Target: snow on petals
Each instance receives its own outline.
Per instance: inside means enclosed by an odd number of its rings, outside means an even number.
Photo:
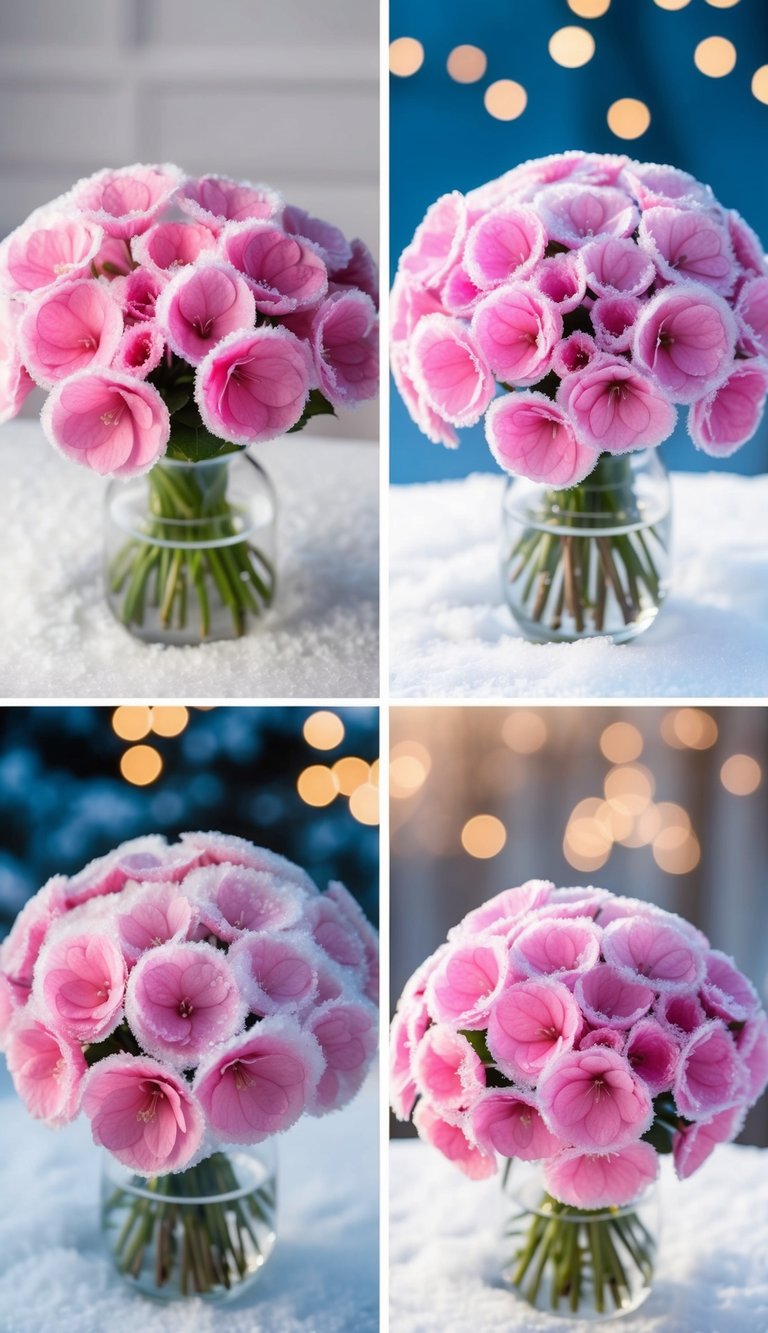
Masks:
[[[411,369],[415,383],[432,408],[445,419],[458,426],[472,425],[480,419],[495,393],[496,385],[487,363],[471,334],[458,320],[436,314],[421,320],[413,336],[411,347]]]
[[[191,269],[182,269],[163,290],[156,303],[156,320],[174,351],[191,365],[197,366],[211,349],[231,332],[253,328],[255,318],[255,300],[245,280],[228,265],[211,262]]]
[[[183,180],[183,173],[172,164],[158,165],[137,164],[116,170],[107,168],[77,183],[71,191],[71,202],[85,217],[100,225],[109,236],[127,240],[148,229],[158,215],[172,200]]]
[[[304,1112],[325,1068],[325,1060],[316,1038],[292,1020],[282,1017],[264,1019],[254,1030],[231,1040],[200,1064],[194,1086],[213,1130],[225,1142],[256,1143],[271,1135],[288,1129]]]
[[[485,425],[486,437],[493,456],[504,470],[555,486],[571,486],[584,479],[595,468],[599,455],[599,450],[578,440],[565,412],[545,395],[534,391],[506,395],[495,400],[487,413]]]
[[[58,383],[48,398],[41,414],[41,422],[47,438],[64,456],[101,474],[128,476],[147,471],[165,451],[170,434],[170,419],[168,410],[159,393],[152,385],[114,370],[87,368]]]
[[[671,435],[675,425],[676,410],[659,390],[653,380],[620,358],[598,355],[585,367],[564,378],[559,389],[557,401],[571,421],[578,438],[596,449],[614,453],[621,453],[643,446],[656,446]]]
[[[90,1120],[94,1142],[112,1152],[117,1159],[131,1169],[148,1176],[183,1170],[201,1146],[204,1129],[204,1120],[198,1103],[185,1081],[162,1064],[150,1058],[116,1055],[99,1062],[88,1074],[83,1094],[83,1107]]]
[[[297,424],[303,412],[310,389],[310,366],[306,349],[297,337],[284,328],[266,327],[244,332],[234,332],[223,338],[211,349],[198,367],[195,382],[195,396],[204,424],[215,435],[235,443],[245,444],[265,441],[284,434]]]
[[[658,1158],[649,1144],[637,1142],[616,1151],[601,1154],[585,1153],[577,1149],[569,1149],[553,1157],[545,1163],[544,1174],[547,1190],[553,1197],[570,1206],[582,1209],[597,1209],[607,1207],[621,1207],[636,1201],[658,1176]]]

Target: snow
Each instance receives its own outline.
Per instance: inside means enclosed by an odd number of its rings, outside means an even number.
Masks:
[[[104,1333],[105,1329],[141,1328],[142,1333],[375,1333],[379,1326],[378,1267],[378,1101],[375,1080],[370,1076],[359,1096],[343,1111],[318,1120],[305,1117],[278,1141],[278,1240],[273,1254],[256,1284],[236,1300],[212,1307],[195,1298],[165,1305],[137,1296],[113,1269],[101,1247],[98,1214],[100,1158],[84,1118],[55,1133],[31,1119],[13,1092],[5,1068],[0,1061],[0,1333]]]
[[[654,625],[634,643],[618,646],[600,639],[573,644],[534,644],[525,642],[502,597],[499,561],[503,476],[475,474],[461,480],[392,488],[390,500],[390,653],[393,693],[400,697],[717,697],[763,696],[768,693],[768,547],[764,517],[768,507],[768,476],[674,473],[673,587]]]
[[[278,596],[267,625],[240,640],[189,648],[165,648],[136,641],[110,615],[103,592],[101,560],[105,481],[56,455],[35,421],[13,421],[0,430],[5,468],[0,510],[3,536],[0,620],[3,648],[0,669],[0,695],[7,697],[156,698],[261,697],[372,697],[378,694],[378,451],[370,444],[298,435],[260,446],[257,455],[274,481],[278,496]]]
[[[391,1223],[390,1230],[390,1326],[394,1333],[489,1333],[512,1327],[519,1333],[561,1329],[581,1333],[592,1325],[535,1312],[499,1281],[503,1257],[502,1229],[504,1218],[499,1176],[483,1182],[468,1181],[427,1145],[413,1141],[390,1144]],[[657,1273],[648,1301],[636,1312],[610,1325],[624,1333],[757,1333],[768,1328],[768,1151],[731,1145],[720,1147],[695,1176],[683,1183],[676,1181],[667,1158],[662,1164],[661,1194],[662,1232]]]

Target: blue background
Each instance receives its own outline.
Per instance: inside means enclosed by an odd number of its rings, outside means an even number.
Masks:
[[[563,0],[391,0],[391,37],[416,37],[425,49],[425,61],[415,76],[391,78],[390,142],[391,254],[393,268],[431,202],[446,191],[471,189],[526,159],[569,149],[622,152],[642,160],[672,163],[710,184],[723,206],[737,208],[768,246],[768,107],[754,99],[750,88],[753,72],[768,61],[768,4],[763,0],[744,0],[726,11],[696,0],[680,11],[662,11],[650,0],[613,0],[606,16],[591,21],[577,17]],[[498,470],[485,444],[482,426],[460,432],[460,449],[448,450],[430,443],[411,421],[393,385],[391,397],[391,476],[396,483],[462,476],[470,472]],[[754,473],[768,469],[768,424],[730,460],[716,461],[696,451],[686,433],[683,411],[675,435],[662,449],[669,466],[689,470],[723,469]],[[547,50],[551,34],[567,24],[587,28],[596,40],[596,53],[586,66],[571,71],[554,63]],[[606,109],[621,96],[639,98],[649,106],[652,118],[648,132],[634,140],[618,140],[607,127]],[[488,85],[504,77],[521,83],[529,94],[526,109],[516,121],[500,122],[486,112],[482,98]],[[697,71],[692,56],[699,41],[713,34],[731,39],[737,50],[737,64],[729,76],[713,79]],[[489,65],[482,79],[471,85],[458,84],[447,74],[446,61],[453,47],[474,44],[486,53]]]

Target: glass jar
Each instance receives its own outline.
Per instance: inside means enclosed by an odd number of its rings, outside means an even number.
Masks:
[[[130,1284],[145,1295],[165,1302],[193,1295],[210,1302],[233,1297],[256,1280],[273,1249],[276,1238],[276,1198],[277,1174],[275,1141],[269,1139],[258,1145],[217,1152],[185,1171],[152,1178],[141,1177],[122,1165],[110,1154],[105,1154],[102,1173],[101,1212],[103,1239],[115,1267]]]
[[[239,637],[253,625],[262,621],[275,593],[276,503],[273,487],[262,467],[244,450],[211,460],[193,463],[164,459],[146,474],[126,481],[112,480],[106,500],[105,569],[108,602],[114,615],[134,636],[150,643],[185,645]]]
[[[667,593],[669,572],[671,529],[671,491],[669,476],[658,450],[648,449],[625,455],[602,455],[594,471],[582,482],[567,491],[515,477],[508,480],[503,503],[502,575],[505,596],[514,617],[528,639],[541,642],[575,641],[602,635],[617,643],[627,642],[651,627]]]

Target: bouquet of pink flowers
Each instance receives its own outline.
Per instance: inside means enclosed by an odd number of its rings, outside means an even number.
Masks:
[[[711,189],[680,170],[612,155],[569,152],[523,164],[465,195],[454,191],[434,203],[403,253],[392,293],[392,363],[395,380],[413,420],[432,441],[457,446],[456,429],[484,421],[489,448],[503,470],[549,487],[571,489],[558,498],[561,525],[577,514],[633,521],[631,498],[613,494],[617,474],[630,475],[628,452],[657,447],[674,432],[678,405],[687,409],[688,430],[697,449],[725,458],[746,442],[759,425],[768,391],[768,276],[761,243],[740,215],[720,205]],[[580,560],[575,589],[569,573],[563,594],[576,621],[609,590],[630,613],[646,594],[658,600],[659,582],[653,532],[642,541],[633,533],[605,548],[590,580],[587,559]],[[552,588],[564,546],[524,535],[514,553],[514,580],[525,586],[531,573],[546,574]],[[531,621],[540,621],[547,607],[536,602],[543,589],[532,576],[526,602]],[[549,609],[553,622],[560,616],[555,597]]]
[[[511,1280],[533,1304],[545,1279],[553,1309],[565,1301],[574,1311],[589,1299],[600,1313],[611,1298],[617,1309],[629,1303],[637,1283],[651,1280],[654,1248],[635,1207],[658,1173],[658,1154],[671,1153],[679,1178],[691,1176],[720,1143],[736,1138],[746,1113],[768,1083],[768,1019],[749,980],[698,930],[671,912],[597,888],[558,889],[546,882],[532,881],[500,894],[468,914],[406,984],[393,1024],[391,1067],[392,1105],[399,1119],[412,1119],[419,1133],[473,1180],[493,1175],[501,1159],[543,1163],[543,1185],[533,1223],[516,1256]]]
[[[93,1138],[158,1195],[148,1213],[146,1201],[128,1206],[120,1190],[111,1202],[118,1234],[113,1252],[119,1268],[138,1279],[146,1262],[160,1285],[190,1283],[198,1293],[235,1284],[261,1262],[262,1228],[272,1226],[275,1198],[260,1188],[243,1198],[227,1147],[258,1143],[289,1128],[305,1113],[318,1117],[345,1105],[359,1091],[377,1046],[377,949],[375,933],[351,895],[336,882],[322,895],[300,867],[239,837],[190,832],[173,845],[156,835],[127,842],[71,878],[55,875],[24,908],[0,949],[0,1038],[17,1091],[32,1115],[55,1127],[71,1121],[81,1108],[90,1120]],[[238,1201],[209,1204],[175,1233],[173,1204],[186,1197],[205,1198],[234,1191]]]
[[[348,241],[338,228],[288,204],[272,188],[217,176],[187,177],[174,165],[137,165],[97,173],[33,214],[0,245],[0,422],[13,418],[36,383],[48,393],[40,418],[49,441],[66,457],[100,473],[125,478],[145,472],[164,459],[194,463],[212,460],[303,427],[311,417],[375,397],[378,381],[376,267],[363,241]],[[187,571],[200,603],[204,637],[209,597],[222,587],[220,561],[236,619],[271,597],[272,569],[231,544]],[[162,467],[151,485],[158,538],[169,522],[199,518],[218,523],[220,537],[237,533],[237,514],[191,471],[183,482]],[[159,546],[153,559],[121,562],[119,576],[129,589],[126,619],[140,618],[147,578],[162,561]],[[157,594],[168,615],[182,587],[184,562],[170,560]],[[138,593],[132,575],[144,575]]]

